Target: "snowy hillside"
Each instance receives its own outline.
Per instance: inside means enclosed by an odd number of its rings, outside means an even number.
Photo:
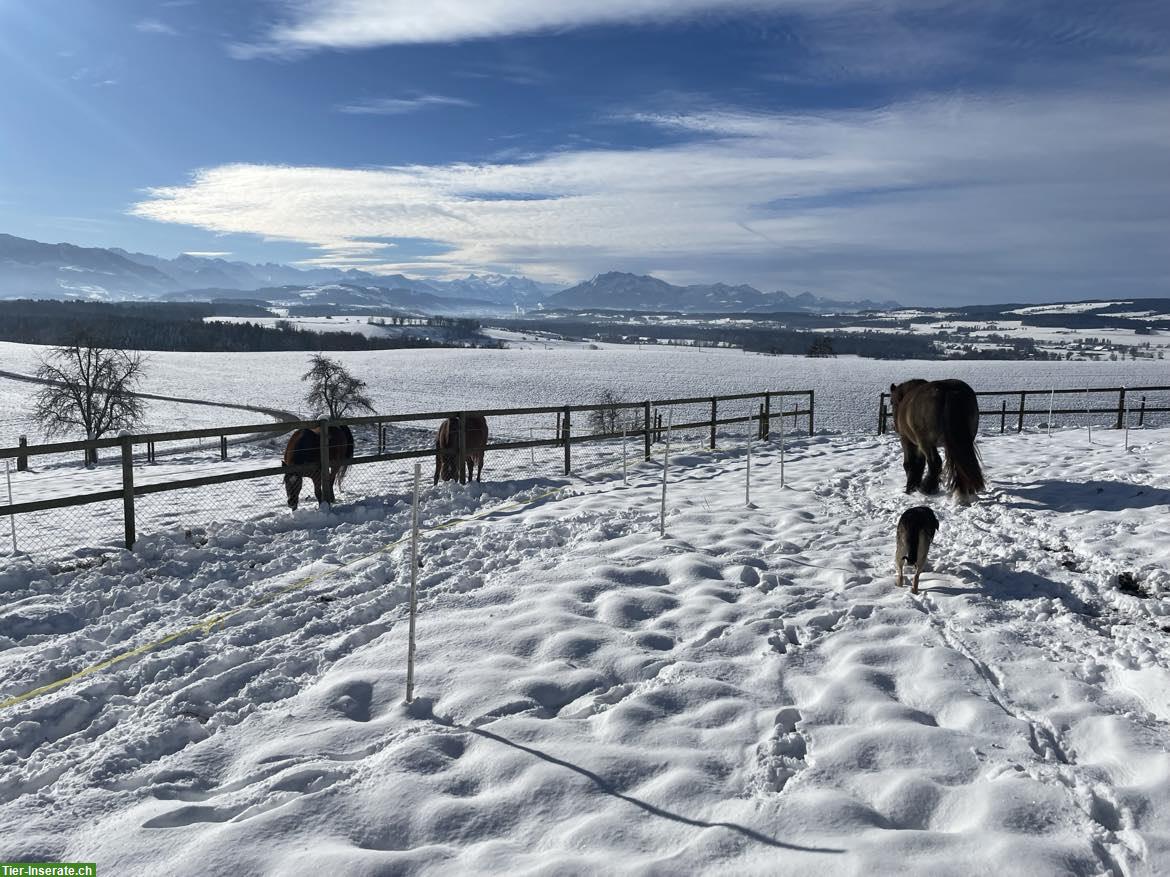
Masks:
[[[416,704],[404,707],[407,506],[400,502],[340,505],[332,515],[256,508],[254,520],[150,538],[103,564],[51,569],[23,559],[0,566],[0,701],[149,643],[150,649],[0,712],[0,860],[99,861],[102,871],[145,875],[231,868],[238,873],[519,873],[1042,874],[1158,873],[1170,859],[1170,657],[1164,648],[1170,623],[1169,430],[1145,430],[1126,454],[1121,433],[1070,431],[982,439],[990,493],[967,509],[934,500],[942,525],[919,597],[892,585],[893,522],[908,504],[893,437],[819,436],[789,446],[783,471],[776,446],[756,445],[746,509],[744,449],[678,453],[671,465],[666,539],[658,537],[659,461],[637,467],[626,488],[619,475],[425,490]],[[1131,593],[1117,590],[1119,572],[1133,575]]]
[[[853,359],[821,359],[744,353],[738,350],[624,345],[573,346],[540,343],[506,350],[395,350],[331,353],[367,383],[378,412],[389,413],[591,403],[606,388],[629,400],[673,398],[779,390],[816,388],[816,428],[834,431],[869,432],[875,431],[878,395],[893,382],[912,378],[962,377],[979,390],[1170,385],[1170,361],[1112,362],[917,362]],[[307,353],[194,353],[152,352],[146,389],[159,394],[228,402],[245,401],[296,412],[302,408]],[[0,342],[0,368],[31,374],[44,347]],[[22,412],[0,410],[0,446],[13,446],[18,430],[4,427]],[[1116,393],[1091,397],[1093,408],[1116,403]],[[1170,405],[1170,394],[1151,395],[1151,405]],[[986,410],[998,410],[1000,399],[987,399]],[[245,414],[237,423],[257,422]],[[1009,412],[1018,402],[1008,396]]]

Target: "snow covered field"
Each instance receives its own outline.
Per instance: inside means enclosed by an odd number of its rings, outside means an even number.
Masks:
[[[497,350],[399,350],[331,353],[365,381],[379,411],[389,413],[589,403],[606,387],[631,400],[672,398],[789,389],[816,389],[817,429],[863,433],[875,430],[878,394],[892,383],[911,378],[963,377],[978,390],[1101,386],[1170,385],[1170,362],[917,362],[768,356],[723,349],[613,346],[595,350],[570,347]],[[155,352],[144,390],[165,395],[263,405],[294,411],[302,410],[306,353],[264,353],[236,354]],[[39,347],[0,342],[0,368],[31,373]],[[0,433],[0,445],[15,445],[16,431]],[[237,423],[257,422],[241,411],[229,415]],[[20,409],[0,412],[15,419]]]
[[[0,712],[0,860],[98,861],[102,870],[142,875],[229,868],[239,873],[455,873],[1138,874],[1163,872],[1170,857],[1170,611],[1169,430],[1145,430],[1127,454],[1119,432],[1006,435],[981,440],[990,491],[970,508],[932,500],[942,524],[919,597],[893,587],[893,523],[908,504],[894,438],[824,434],[789,446],[782,490],[777,448],[758,444],[752,462],[752,506],[744,507],[744,449],[684,454],[672,461],[666,539],[656,531],[661,472],[653,462],[622,478],[519,481],[426,489],[424,527],[478,513],[481,517],[423,533],[417,703],[403,707],[408,558],[400,545],[409,515],[402,503],[341,505],[333,515],[257,508],[254,520],[147,539],[103,564],[45,567],[27,559],[0,562],[0,701],[194,625],[157,647]],[[1141,596],[1116,589],[1120,572],[1132,574]]]

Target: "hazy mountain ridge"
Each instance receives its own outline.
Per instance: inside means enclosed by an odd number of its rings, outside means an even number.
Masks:
[[[182,254],[172,259],[115,248],[80,247],[69,243],[50,244],[0,233],[0,298],[38,297],[109,301],[179,296],[180,300],[195,300],[195,296],[183,293],[213,291],[219,296],[300,286],[309,292],[326,284],[340,284],[400,293],[389,298],[400,299],[403,291],[415,292],[423,302],[429,295],[462,307],[481,302],[507,309],[534,306],[542,297],[562,287],[539,283],[526,277],[491,274],[472,274],[456,280],[417,280],[400,275],[381,275],[355,269],[301,268],[273,263],[257,264],[214,257]],[[411,306],[404,303],[379,302],[388,306]]]
[[[599,308],[622,310],[661,311],[669,310],[690,313],[728,312],[733,313],[754,313],[847,311],[901,307],[896,301],[876,302],[868,300],[849,302],[820,298],[806,292],[796,296],[781,291],[766,293],[746,284],[732,285],[721,283],[678,286],[648,275],[639,275],[623,272],[607,272],[563,291],[547,296],[544,301],[545,308],[570,309]]]

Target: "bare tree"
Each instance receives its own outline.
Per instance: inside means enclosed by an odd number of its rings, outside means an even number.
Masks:
[[[33,398],[33,416],[49,436],[83,430],[88,440],[98,439],[110,431],[131,428],[142,420],[146,405],[133,391],[143,377],[146,363],[140,352],[103,347],[93,340],[81,337],[71,345],[54,348],[42,357],[36,372],[37,379],[47,383]],[[97,449],[86,449],[87,464],[97,461]]]
[[[338,419],[358,410],[374,411],[372,400],[365,393],[367,383],[351,375],[341,363],[318,353],[310,357],[310,370],[302,376],[302,381],[308,381],[310,386],[306,396],[306,401],[315,416],[326,416],[331,419]]]
[[[606,388],[598,396],[594,407],[589,412],[589,423],[595,434],[618,435],[625,429],[629,432],[635,432],[642,429],[640,410],[621,407],[624,400],[611,389]]]

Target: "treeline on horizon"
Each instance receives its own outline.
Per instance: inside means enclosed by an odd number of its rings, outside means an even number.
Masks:
[[[945,356],[936,348],[929,337],[910,334],[849,332],[831,333],[764,327],[593,323],[568,320],[492,320],[491,325],[513,331],[542,332],[607,343],[635,343],[641,338],[672,343],[694,342],[701,346],[729,346],[767,354],[825,355],[824,340],[830,339],[832,355],[852,355],[881,359],[941,359]]]
[[[446,347],[488,342],[478,333],[479,323],[467,320],[443,320],[443,326],[451,340],[441,341],[407,333],[396,337],[370,337],[354,332],[311,332],[290,324],[274,327],[251,323],[205,322],[204,317],[228,315],[223,304],[139,302],[110,303],[20,299],[0,301],[0,340],[57,346],[72,344],[81,337],[105,347],[158,351],[219,352],[332,351]],[[240,316],[257,316],[256,309],[244,307]]]

